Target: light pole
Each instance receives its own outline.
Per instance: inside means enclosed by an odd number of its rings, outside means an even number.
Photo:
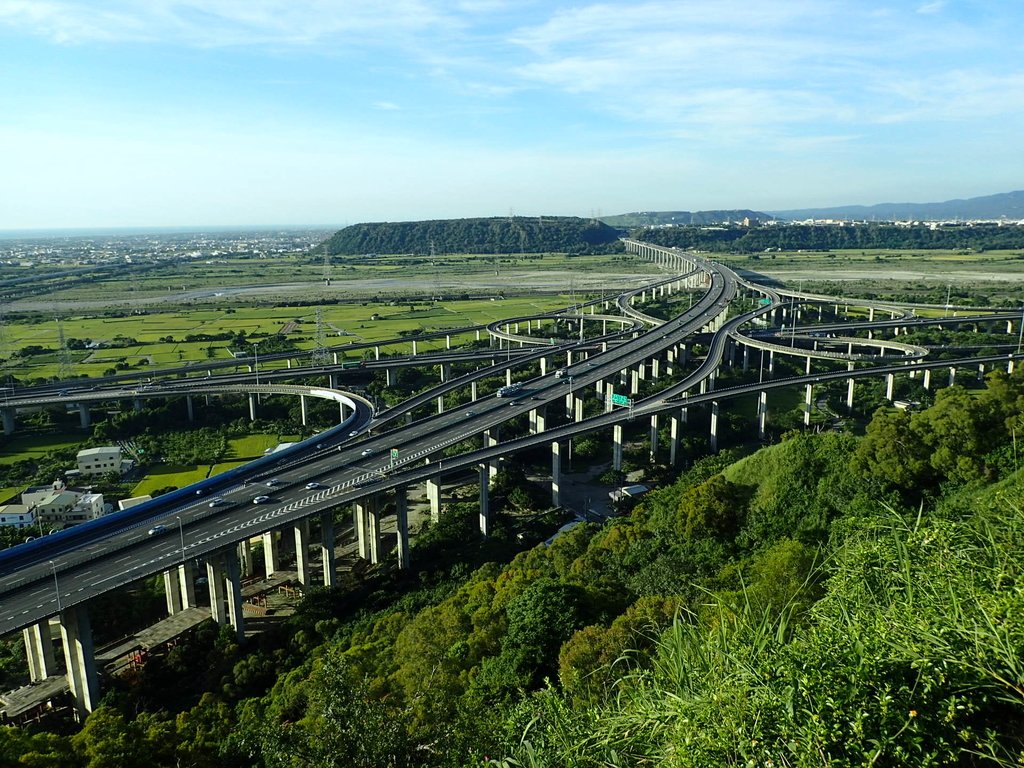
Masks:
[[[56,567],[53,560],[49,560],[53,575],[55,587],[55,591],[58,613],[62,613],[62,608],[59,590]]]
[[[258,357],[258,343],[252,343],[254,351],[254,359],[255,381],[257,388],[259,385],[259,380]]]
[[[180,516],[176,515],[175,517],[178,523],[179,531],[180,542],[182,555],[182,563],[185,563],[185,547],[183,533],[183,524]]]

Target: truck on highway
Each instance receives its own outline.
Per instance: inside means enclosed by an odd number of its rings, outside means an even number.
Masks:
[[[502,387],[497,390],[497,398],[512,397],[516,397],[526,393],[521,382],[517,382]]]

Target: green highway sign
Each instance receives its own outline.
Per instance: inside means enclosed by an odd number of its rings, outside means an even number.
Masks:
[[[628,406],[632,404],[631,400],[627,396],[619,394],[612,394],[611,401],[613,405]]]
[[[763,306],[771,305],[772,301],[770,298],[769,298],[762,298],[759,303]]]
[[[393,461],[394,460],[399,458],[399,449],[393,447],[390,451],[390,457]]]

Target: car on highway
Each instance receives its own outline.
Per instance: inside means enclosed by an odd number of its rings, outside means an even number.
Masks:
[[[265,482],[266,487],[276,487],[281,485],[281,480],[273,478]]]
[[[358,430],[354,430],[349,433],[349,437],[354,437],[358,436],[359,432]]]
[[[214,497],[209,501],[208,506],[212,508],[220,506],[226,504],[225,498],[219,497]]]
[[[149,536],[157,535],[166,531],[168,526],[162,524],[158,524],[150,528],[147,532]]]
[[[270,497],[266,495],[260,495],[253,498],[253,504],[259,504],[266,503],[270,501]]]
[[[361,452],[362,457],[363,456],[368,456],[372,454],[373,450],[369,448],[365,449]]]
[[[475,412],[473,411],[467,411],[465,415],[467,417],[471,417],[475,416]]]
[[[321,483],[313,481],[306,484],[305,487],[308,490],[319,489],[323,487]]]

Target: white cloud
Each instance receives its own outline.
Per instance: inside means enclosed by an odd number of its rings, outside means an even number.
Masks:
[[[372,104],[375,109],[387,111],[397,111],[402,109],[398,104],[390,101],[377,101]]]

